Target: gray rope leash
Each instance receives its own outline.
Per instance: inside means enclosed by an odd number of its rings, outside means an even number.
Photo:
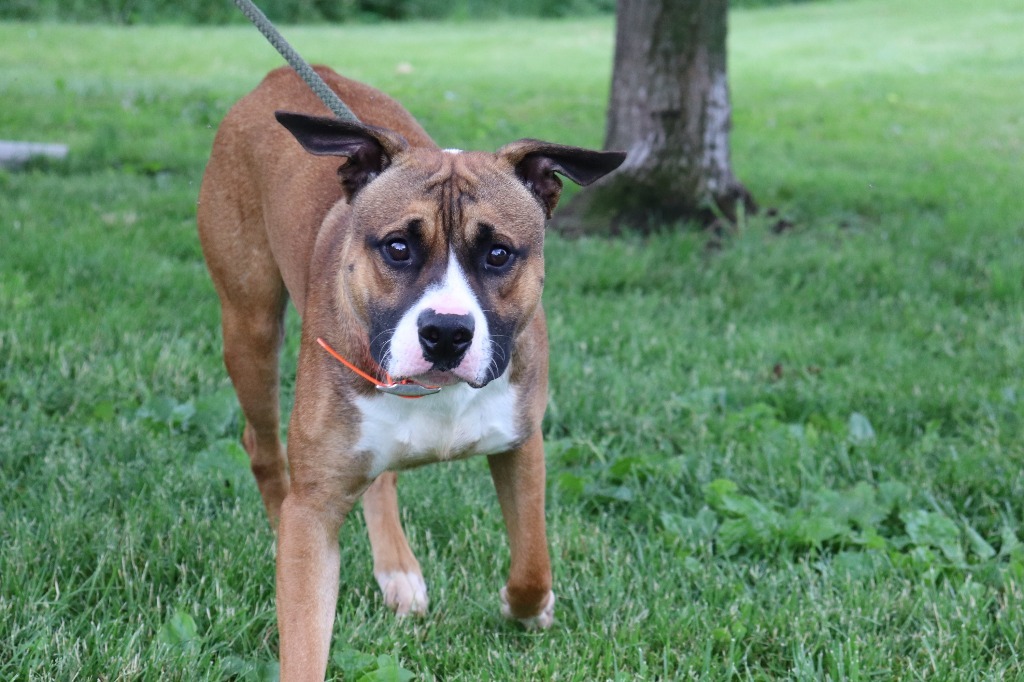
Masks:
[[[359,120],[354,114],[302,57],[297,53],[277,30],[261,10],[250,0],[233,0],[235,4],[266,38],[274,48],[278,51],[325,105],[340,119],[359,124]]]

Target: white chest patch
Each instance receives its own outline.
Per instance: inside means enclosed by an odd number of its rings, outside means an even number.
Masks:
[[[371,476],[375,477],[386,470],[398,470],[433,462],[465,458],[474,455],[496,454],[507,450],[521,439],[517,426],[516,391],[509,383],[507,374],[479,389],[463,384],[443,388],[438,394],[410,400],[390,395],[381,395],[355,400],[362,417],[360,438],[356,447],[357,452],[370,454],[373,462]]]

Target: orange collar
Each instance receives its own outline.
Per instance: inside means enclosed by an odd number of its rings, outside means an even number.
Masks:
[[[322,339],[318,337],[317,342],[322,347],[333,357],[346,367],[362,378],[374,384],[377,390],[386,393],[404,398],[413,399],[439,393],[442,387],[427,386],[410,379],[405,379],[395,382],[385,370],[384,372],[386,383],[380,381],[358,368],[339,354]]]

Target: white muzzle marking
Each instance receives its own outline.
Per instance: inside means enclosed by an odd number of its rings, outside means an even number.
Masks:
[[[449,251],[448,267],[441,281],[428,289],[402,316],[391,338],[389,355],[383,367],[391,376],[405,378],[425,375],[433,369],[433,363],[425,358],[420,339],[419,318],[425,312],[431,310],[440,315],[457,315],[470,316],[474,323],[473,340],[456,367],[450,370],[452,375],[464,381],[476,384],[483,381],[491,361],[491,342],[486,318],[454,253]]]

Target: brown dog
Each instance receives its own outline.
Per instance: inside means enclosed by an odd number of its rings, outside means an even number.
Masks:
[[[292,71],[279,68],[230,110],[218,131],[199,195],[198,226],[205,258],[221,301],[225,361],[246,418],[243,440],[271,523],[278,528],[277,594],[282,680],[324,679],[337,598],[339,570],[338,528],[362,496],[377,578],[388,606],[399,614],[425,612],[426,586],[398,519],[395,471],[431,462],[487,454],[510,542],[512,559],[508,583],[501,591],[502,613],[533,628],[551,625],[554,603],[544,518],[545,472],[541,425],[547,394],[547,339],[542,307],[544,222],[558,201],[561,185],[556,172],[587,185],[619,166],[625,156],[521,139],[493,153],[441,151],[401,105],[378,91],[318,67],[318,72],[366,125],[278,111],[327,111]],[[290,296],[303,319],[302,336],[286,462],[279,438],[278,363],[286,304]],[[372,383],[335,360],[318,339],[363,371],[386,380]],[[389,392],[437,393],[412,400]]]

